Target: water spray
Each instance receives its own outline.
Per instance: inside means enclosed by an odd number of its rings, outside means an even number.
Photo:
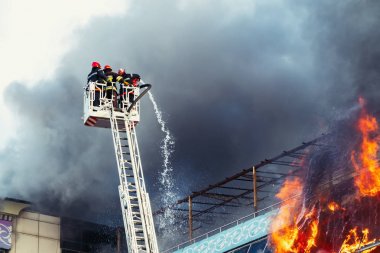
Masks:
[[[159,108],[154,98],[153,94],[149,90],[148,94],[151,101],[153,105],[154,111],[158,122],[160,126],[161,133],[165,134],[160,147],[161,149],[161,154],[163,159],[162,170],[159,175],[159,179],[161,196],[161,200],[165,206],[172,204],[175,199],[177,199],[177,190],[174,183],[173,174],[172,176],[173,169],[171,163],[171,157],[174,151],[175,143],[174,139],[171,133],[167,127],[167,125],[162,116],[162,112]],[[159,227],[162,229],[174,224],[175,221],[174,212],[173,210],[167,209],[162,216],[159,223]]]

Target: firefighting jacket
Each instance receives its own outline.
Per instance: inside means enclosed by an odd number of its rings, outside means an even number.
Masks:
[[[106,78],[107,76],[106,82],[107,80],[107,85],[106,90],[110,90],[111,89],[115,91],[117,91],[116,84],[117,83],[115,83],[118,76],[115,72],[112,72],[112,70],[106,70],[105,72]]]
[[[138,86],[138,82],[140,79],[140,75],[136,74],[129,74],[125,73],[121,76],[118,76],[118,82],[122,83],[121,84],[119,93],[122,94],[127,94],[125,93],[134,94],[133,89],[127,87],[136,87]]]
[[[107,78],[105,74],[102,69],[101,69],[97,67],[93,67],[91,71],[88,75],[88,77],[87,81],[90,82],[98,82],[105,83]]]

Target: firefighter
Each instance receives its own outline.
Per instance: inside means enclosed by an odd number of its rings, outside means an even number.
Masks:
[[[131,81],[131,74],[127,74],[125,71],[125,69],[120,68],[118,71],[118,75],[117,80],[120,84],[119,94],[120,100],[119,98],[120,107],[124,106],[123,105],[123,101],[125,101],[127,96],[127,87],[130,85]]]
[[[129,87],[137,87],[140,80],[140,75],[136,74],[127,74],[124,69],[119,69],[118,74],[118,82],[121,83],[120,88],[120,102],[122,105],[122,101],[126,100],[127,95],[128,97],[129,103],[132,103],[134,99],[134,91]]]
[[[117,106],[117,94],[116,81],[117,75],[114,71],[113,73],[111,66],[110,68],[110,65],[105,65],[104,69],[103,69],[105,74],[107,78],[106,80],[107,82],[106,93],[106,97],[107,99],[111,99],[113,101],[113,105],[115,109]]]
[[[131,82],[130,87],[138,87],[139,81],[140,83],[141,78],[139,74],[132,74],[131,77]],[[128,94],[129,98],[129,102],[132,103],[134,99],[134,93],[133,89],[129,89]]]
[[[101,68],[101,65],[97,62],[93,61],[95,62],[92,62],[92,69],[90,73],[88,75],[88,80],[87,78],[88,83],[91,82],[95,82],[99,84],[104,83],[106,83],[106,80],[107,78],[105,74]],[[100,104],[100,94],[102,90],[101,87],[101,85],[95,85],[95,97],[93,102],[93,106],[99,106]],[[87,89],[88,91],[88,87],[87,85]]]

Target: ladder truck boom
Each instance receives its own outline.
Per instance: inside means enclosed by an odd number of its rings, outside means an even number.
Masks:
[[[136,127],[139,120],[140,100],[151,88],[151,84],[144,84],[139,87],[131,87],[133,99],[124,98],[116,108],[112,98],[107,100],[102,89],[106,88],[104,84],[94,83],[90,83],[84,94],[84,122],[86,126],[111,128],[120,185],[119,183],[118,189],[128,249],[129,253],[159,253],[149,197],[147,190],[146,190],[136,132]],[[99,103],[93,103],[98,99]]]

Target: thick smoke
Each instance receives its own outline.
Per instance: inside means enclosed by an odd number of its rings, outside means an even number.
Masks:
[[[3,97],[18,120],[18,136],[0,153],[2,173],[0,179],[2,196],[15,196],[41,204],[51,211],[87,218],[99,215],[99,221],[120,215],[117,191],[117,172],[110,131],[84,127],[80,118],[82,114],[82,91],[91,60],[96,60],[115,68],[126,67],[127,71],[140,73],[145,81],[153,84],[153,91],[176,142],[173,165],[175,177],[181,196],[249,166],[256,161],[273,155],[318,135],[326,129],[331,119],[339,116],[362,95],[369,100],[370,109],[376,110],[379,78],[378,71],[380,50],[379,21],[380,1],[341,1],[337,3],[329,1],[247,1],[164,1],[155,2],[143,0],[134,3],[124,18],[99,18],[75,35],[79,41],[76,48],[66,55],[53,80],[45,80],[31,88],[20,82],[11,83]],[[149,101],[143,101],[142,119],[138,132],[147,186],[155,201],[154,207],[160,206],[160,198],[155,194],[159,186],[155,180],[162,164],[159,145],[162,137]]]
[[[11,146],[3,153],[2,186],[1,192],[6,196],[14,196],[32,201],[43,208],[49,207],[53,211],[62,214],[83,215],[86,219],[88,214],[114,209],[118,210],[119,205],[114,192],[116,188],[117,182],[112,142],[108,141],[111,135],[97,129],[87,129],[82,126],[82,107],[81,82],[72,76],[65,76],[57,81],[45,81],[33,88],[26,88],[22,83],[13,83],[7,90],[6,102],[14,114],[18,115],[19,121],[18,134],[19,138],[12,141]]]

